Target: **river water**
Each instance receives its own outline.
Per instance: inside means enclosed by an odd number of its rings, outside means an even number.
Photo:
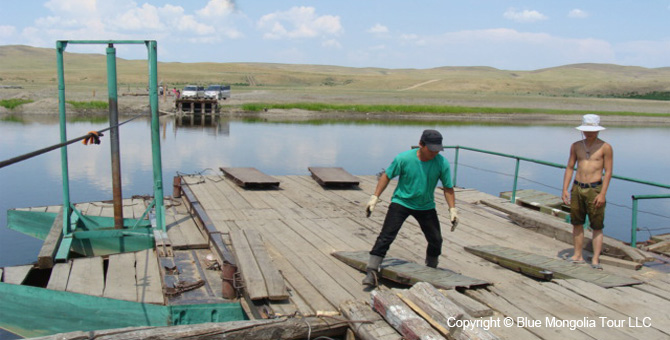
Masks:
[[[460,145],[563,164],[567,161],[569,145],[582,137],[573,127],[580,124],[580,117],[576,116],[574,124],[553,126],[523,125],[488,125],[479,123],[375,122],[348,122],[274,123],[265,121],[217,120],[213,123],[180,125],[171,117],[161,117],[161,138],[164,181],[167,195],[171,195],[172,177],[179,173],[219,174],[218,167],[254,167],[270,175],[309,175],[308,166],[341,166],[354,175],[372,175],[387,167],[396,154],[417,144],[423,129],[432,128],[442,132],[445,145]],[[0,169],[0,267],[29,263],[35,260],[42,242],[6,228],[6,211],[11,208],[62,204],[62,191],[60,151],[49,153]],[[614,174],[666,184],[670,183],[670,127],[641,127],[609,126],[600,136],[614,148]],[[87,146],[77,143],[68,147],[71,196],[73,202],[108,200],[112,198],[109,140],[105,135],[101,145]],[[126,124],[120,129],[123,196],[152,194],[152,168],[150,122],[148,118],[140,118]],[[515,160],[461,150],[459,158],[457,185],[495,194],[512,189]],[[0,120],[0,161],[60,142],[58,122],[52,118],[47,120],[30,118],[25,120]],[[669,190],[614,179],[609,187],[605,234],[625,241],[630,241],[631,209],[631,194],[668,194]],[[670,232],[670,199],[640,201],[638,240],[646,240],[650,235]],[[564,170],[522,162],[518,189],[536,189],[560,196]],[[76,121],[67,124],[68,139],[108,127],[108,122]],[[454,161],[454,149],[443,152],[450,161]]]

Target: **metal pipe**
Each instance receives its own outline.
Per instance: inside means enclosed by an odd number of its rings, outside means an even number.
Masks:
[[[123,215],[122,192],[121,171],[119,139],[118,116],[117,76],[116,63],[116,50],[111,42],[106,50],[109,105],[110,137],[111,162],[112,172],[113,193],[114,213],[114,221],[115,229],[123,229]]]
[[[511,198],[511,203],[515,203],[516,201],[516,195],[518,180],[518,176],[520,165],[520,159],[518,158],[517,157],[516,162],[515,171],[513,187]]]
[[[457,185],[457,174],[458,166],[459,154],[460,148],[457,146],[455,149],[454,167],[453,184],[455,188]]]
[[[638,205],[638,201],[635,196],[632,196],[632,214],[631,235],[631,247],[636,248],[637,238],[637,221]]]
[[[146,41],[148,51],[149,83],[149,88],[151,115],[151,129],[152,151],[154,189],[155,206],[157,226],[161,230],[166,231],[163,185],[162,164],[160,142],[160,125],[158,115],[157,71],[157,45],[156,41]]]
[[[637,226],[638,204],[639,199],[657,199],[670,198],[670,195],[632,195],[632,211],[631,234],[631,247],[636,248],[637,238]]]
[[[63,57],[67,42],[57,41],[57,68],[59,104],[60,138],[62,144],[67,141],[66,120],[65,93],[64,68],[64,61]],[[70,217],[71,213],[70,204],[69,179],[67,145],[61,147],[61,160],[63,196],[63,234],[67,235],[71,232]]]

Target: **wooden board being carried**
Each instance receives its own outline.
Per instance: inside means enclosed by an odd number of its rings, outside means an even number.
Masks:
[[[280,183],[277,179],[263,173],[255,168],[247,168],[241,167],[237,168],[229,167],[219,167],[226,177],[232,180],[241,187],[246,188],[278,188]]]
[[[514,249],[495,245],[465,247],[465,250],[471,253],[502,266],[524,274],[530,276],[543,279],[578,279],[589,282],[605,288],[640,284],[643,282],[629,278],[616,275],[591,268],[588,264],[574,264],[568,261],[561,259],[548,257]]]
[[[352,175],[342,168],[340,167],[308,167],[312,177],[321,185],[329,187],[347,187],[358,186],[360,182],[358,178]]]
[[[412,262],[397,258],[385,258],[381,265],[380,277],[403,284],[412,285],[418,282],[427,282],[438,288],[447,289],[452,289],[458,287],[469,288],[473,287],[490,285],[490,282],[461,275],[450,270],[441,268],[432,268]],[[333,256],[352,267],[365,272],[370,254],[366,251],[341,251],[332,253]]]

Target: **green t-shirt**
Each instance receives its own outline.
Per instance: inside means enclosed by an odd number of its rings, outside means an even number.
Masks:
[[[391,164],[386,170],[387,176],[392,179],[399,175],[398,184],[393,194],[392,201],[413,210],[428,210],[435,209],[434,194],[438,179],[442,182],[443,187],[452,188],[453,186],[450,173],[450,165],[447,159],[439,154],[431,160],[427,161],[420,161],[417,155],[417,149],[411,149],[397,155]]]

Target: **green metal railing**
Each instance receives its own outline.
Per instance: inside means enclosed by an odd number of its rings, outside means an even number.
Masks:
[[[106,45],[110,127],[110,141],[112,156],[112,168],[114,201],[115,205],[114,211],[115,227],[119,229],[123,228],[123,221],[122,210],[120,202],[122,198],[121,189],[120,158],[118,130],[118,118],[116,56],[115,44],[132,44],[145,45],[148,53],[149,87],[150,98],[152,155],[153,167],[154,201],[148,208],[154,207],[156,222],[154,227],[166,232],[164,199],[162,177],[162,165],[160,145],[160,129],[158,116],[157,69],[157,43],[153,40],[61,40],[56,43],[57,59],[60,129],[60,138],[62,144],[67,142],[66,120],[64,66],[64,51],[67,46],[73,44],[97,44]],[[58,251],[57,258],[67,258],[72,238],[73,227],[79,215],[75,213],[76,209],[71,203],[70,199],[67,146],[61,146],[61,158],[63,189],[63,241]]]
[[[516,160],[512,192],[510,202],[516,203],[516,193],[517,189],[520,165],[521,161],[524,161],[556,168],[565,169],[566,165],[540,160],[514,155],[474,148],[456,145],[457,146],[444,146],[445,149],[455,149],[453,183],[456,187],[457,179],[459,154],[461,149],[464,150],[493,155]],[[637,238],[637,226],[638,204],[638,200],[645,199],[651,199],[670,198],[670,194],[666,195],[633,195],[631,233],[631,246],[636,248]],[[670,185],[621,176],[613,175],[612,178],[635,183],[670,189]]]

